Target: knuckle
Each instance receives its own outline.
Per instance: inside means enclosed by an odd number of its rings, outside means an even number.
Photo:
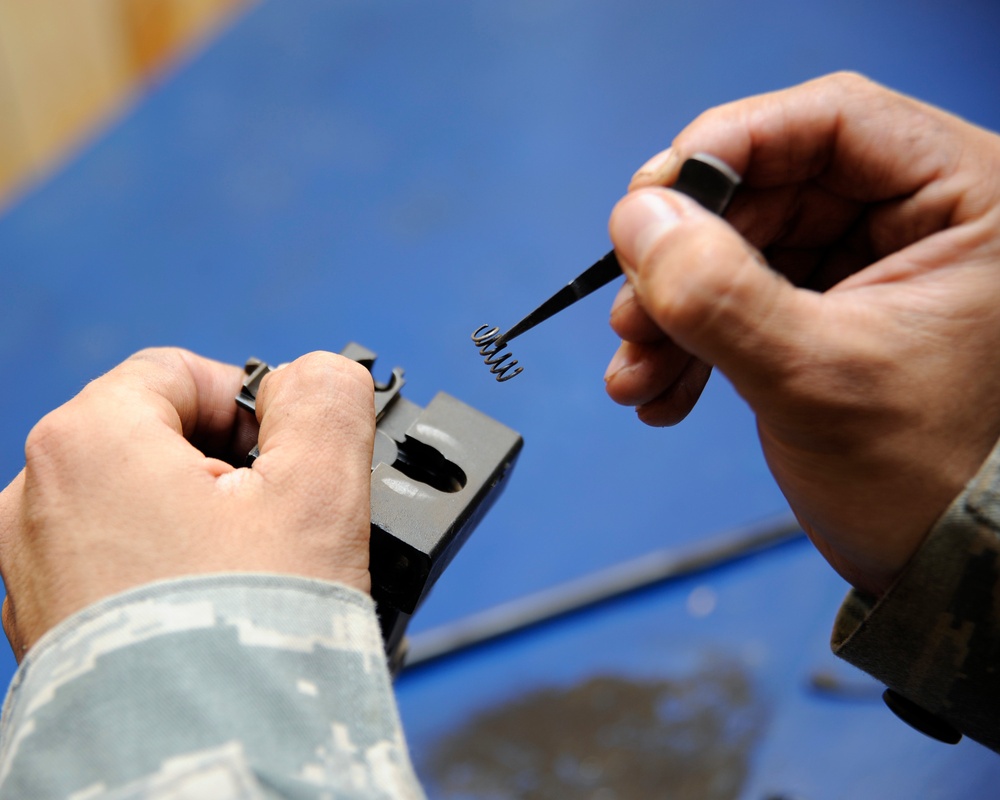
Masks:
[[[289,385],[305,391],[327,391],[339,382],[339,370],[338,357],[331,353],[322,351],[314,351],[299,357],[280,373]]]
[[[130,356],[128,360],[164,362],[172,358],[177,352],[177,348],[163,347],[148,347],[139,350]]]
[[[60,455],[67,449],[67,444],[75,435],[78,428],[78,416],[69,403],[45,415],[29,432],[25,442],[25,458],[28,465],[37,465],[59,459]]]
[[[275,392],[286,393],[297,398],[349,398],[357,402],[371,403],[374,389],[371,375],[364,366],[348,358],[325,351],[314,351],[300,357],[283,369],[269,376],[262,389],[273,395]]]
[[[179,348],[160,347],[139,350],[109,372],[87,385],[80,396],[90,398],[134,398],[135,391],[146,390],[161,393],[174,386],[184,385],[192,379],[185,356],[191,354]]]
[[[738,100],[733,100],[712,106],[701,111],[694,119],[689,127],[705,129],[709,129],[720,123],[725,123],[730,120],[734,111],[739,108],[742,101]],[[683,139],[683,133],[674,142],[675,146],[679,139]]]
[[[838,86],[844,89],[855,91],[860,90],[869,90],[876,85],[872,80],[860,72],[851,70],[841,70],[833,73],[825,79]]]
[[[832,74],[819,79],[819,85],[830,90],[834,103],[839,104],[855,102],[868,102],[882,96],[887,96],[891,94],[882,86],[872,79],[859,72],[844,70]]]
[[[145,371],[151,366],[169,373],[174,373],[185,371],[186,367],[184,356],[186,351],[173,347],[150,347],[138,351],[129,357],[123,364],[127,367],[141,369]]]
[[[336,363],[337,357],[332,353],[324,351],[314,351],[298,357],[290,366],[289,376],[301,382],[314,382],[320,384],[326,383],[334,378],[337,370]]]

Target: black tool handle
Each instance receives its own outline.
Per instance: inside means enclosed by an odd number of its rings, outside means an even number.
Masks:
[[[682,166],[676,182],[670,187],[689,196],[710,211],[721,216],[728,206],[736,189],[741,181],[740,176],[724,162],[717,158],[708,154],[700,153],[688,159]]]
[[[720,215],[724,213],[741,179],[735,171],[721,160],[708,154],[699,153],[685,161],[672,188],[691,197],[711,212]],[[620,276],[622,272],[616,253],[612,250],[508,330],[496,339],[496,343],[501,346]]]
[[[694,156],[685,161],[675,182],[670,188],[689,196],[708,210],[720,216],[724,214],[741,179],[739,175],[721,160],[711,155],[702,153]],[[578,299],[606,284],[622,273],[613,249],[577,278],[572,284],[583,284],[578,291]]]

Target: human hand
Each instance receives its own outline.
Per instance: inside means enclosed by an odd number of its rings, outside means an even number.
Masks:
[[[235,397],[242,382],[243,370],[176,349],[143,350],[88,386],[79,395],[43,419],[28,436],[24,471],[0,495],[0,567],[8,593],[3,609],[3,627],[19,660],[44,632],[73,613],[102,598],[145,583],[184,575],[240,571],[277,572],[336,581],[370,592],[368,564],[370,470],[374,432],[373,384],[369,372],[355,362],[327,353],[312,353],[266,376],[257,397],[260,454],[251,470],[226,463],[237,427]]]
[[[728,104],[704,113],[676,138],[671,148],[640,169],[610,218],[611,237],[628,280],[612,308],[612,326],[624,341],[606,373],[608,394],[619,403],[637,406],[640,419],[654,426],[678,423],[697,401],[713,364],[725,374],[755,413],[765,458],[804,529],[834,568],[853,585],[876,596],[888,588],[946,507],[978,469],[1000,436],[1000,279],[1000,137],[853,75],[833,75],[788,90]],[[745,177],[724,222],[668,188],[683,161],[698,151],[718,156]]]

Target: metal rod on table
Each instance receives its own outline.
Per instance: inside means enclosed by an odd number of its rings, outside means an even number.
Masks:
[[[802,537],[801,527],[789,512],[754,524],[721,533],[706,540],[679,548],[664,549],[583,577],[412,636],[404,671],[576,612],[656,584],[689,576],[739,560]]]

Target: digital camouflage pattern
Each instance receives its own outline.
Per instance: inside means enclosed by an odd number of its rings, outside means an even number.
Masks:
[[[288,576],[232,574],[178,579],[142,587],[90,606],[47,633],[28,654],[11,683],[0,720],[0,798],[96,800],[202,798],[213,800],[299,798],[423,800],[402,735],[373,604],[368,596],[336,584]],[[849,594],[836,620],[832,643],[836,653],[977,741],[1000,752],[1000,483],[1000,446],[940,520],[896,584],[878,602],[855,591]]]
[[[295,577],[235,574],[187,578],[149,585],[95,604],[50,631],[28,654],[11,683],[0,722],[0,797],[108,800],[124,798],[248,800],[267,798],[424,798],[406,751],[372,599],[340,585]]]
[[[872,675],[909,700],[946,721],[958,731],[1000,752],[1000,538],[1000,446],[996,447],[980,471],[936,524],[925,543],[892,588],[879,601],[851,591],[840,611],[833,631],[832,644],[835,653]]]

